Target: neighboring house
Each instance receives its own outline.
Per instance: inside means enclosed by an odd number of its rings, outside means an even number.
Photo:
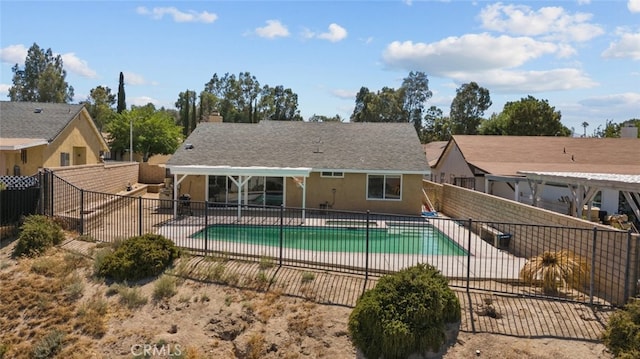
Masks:
[[[57,103],[11,102],[0,101],[0,175],[18,175],[27,176],[35,174],[40,168],[92,164],[101,163],[101,155],[108,151],[108,145],[96,127],[84,105]]]
[[[431,167],[435,165],[442,154],[448,143],[448,141],[433,141],[426,144],[423,144],[423,146],[428,162]],[[430,176],[431,181],[436,181],[433,171]]]
[[[439,159],[432,167],[433,182],[452,184],[465,187],[568,214],[581,215],[583,205],[592,200],[596,206],[610,214],[619,212],[618,192],[632,193],[640,192],[640,138],[585,138],[530,136],[483,136],[455,135],[448,143]],[[594,178],[590,183],[587,179]]]
[[[167,167],[174,178],[175,197],[188,193],[193,200],[214,202],[219,205],[253,204],[308,208],[324,208],[420,215],[422,206],[422,179],[429,174],[429,166],[414,127],[408,123],[322,123],[263,121],[257,124],[231,123],[201,123],[167,162]]]

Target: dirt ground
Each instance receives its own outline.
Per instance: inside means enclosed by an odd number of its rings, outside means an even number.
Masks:
[[[291,268],[279,268],[271,263],[253,263],[191,257],[182,258],[164,278],[128,286],[111,285],[92,277],[92,258],[97,253],[96,244],[71,240],[40,258],[15,260],[9,257],[14,244],[5,245],[0,251],[0,351],[0,358],[134,358],[138,357],[205,358],[360,358],[348,337],[347,322],[355,301],[365,288],[364,278]],[[593,310],[583,305],[459,291],[458,295],[463,308],[463,316],[455,342],[439,358],[612,358],[599,338],[610,312]],[[161,280],[169,283],[174,292],[158,298]],[[376,282],[368,281],[365,286],[370,289]]]

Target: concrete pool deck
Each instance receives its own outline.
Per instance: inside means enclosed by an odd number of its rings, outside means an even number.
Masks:
[[[196,251],[279,258],[286,262],[311,264],[317,267],[327,266],[363,271],[367,268],[373,272],[393,272],[420,263],[427,263],[437,267],[446,277],[453,279],[485,280],[518,281],[520,269],[524,266],[526,259],[517,257],[488,243],[466,228],[447,218],[441,217],[428,218],[423,222],[406,222],[410,226],[430,224],[447,236],[451,240],[469,252],[470,256],[370,253],[368,257],[364,253],[317,251],[271,246],[193,238],[191,236],[204,228],[202,217],[195,221],[189,216],[179,216],[157,227],[155,232],[173,240],[178,246]],[[280,217],[256,216],[242,216],[244,217],[211,215],[207,217],[206,225],[225,224],[258,225],[280,225]],[[300,218],[285,218],[283,225],[326,226],[328,220],[333,227],[340,220],[351,226],[361,223],[366,227],[366,222],[346,219],[314,217],[306,218],[302,224]],[[372,228],[388,228],[388,223],[397,221],[375,220],[370,222]]]

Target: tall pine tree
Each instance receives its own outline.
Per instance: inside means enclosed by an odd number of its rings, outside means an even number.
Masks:
[[[66,72],[63,68],[63,62],[60,55],[54,56],[51,49],[43,50],[35,42],[29,49],[26,56],[23,70],[16,64],[12,67],[13,77],[13,86],[9,88],[9,97],[11,101],[43,102],[54,103],[67,103],[72,100],[74,93],[74,89],[66,81]]]
[[[122,113],[126,108],[125,92],[124,85],[124,76],[122,72],[120,72],[119,79],[119,84],[117,100],[117,113]]]

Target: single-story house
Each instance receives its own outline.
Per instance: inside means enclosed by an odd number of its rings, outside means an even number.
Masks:
[[[288,207],[332,209],[420,215],[422,207],[422,180],[430,173],[426,157],[414,127],[408,123],[324,123],[264,121],[257,124],[235,123],[200,123],[165,165],[173,176],[174,198],[187,194],[195,201],[206,201],[220,205],[284,205]]]
[[[619,193],[633,194],[640,183],[635,183],[640,173],[640,139],[634,136],[627,138],[592,138],[525,136],[490,136],[454,135],[445,148],[437,162],[432,167],[432,178],[434,182],[453,184],[567,214],[580,215],[586,203],[592,201],[596,208],[611,214],[619,212]]]
[[[101,163],[101,155],[108,151],[108,145],[94,123],[88,111],[80,104],[18,102],[0,101],[0,175],[16,175],[29,176],[37,173],[39,169],[49,167],[70,166]]]

